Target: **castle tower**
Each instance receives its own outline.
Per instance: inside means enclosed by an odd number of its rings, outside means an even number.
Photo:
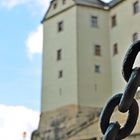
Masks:
[[[44,32],[44,39],[43,62],[43,71],[42,94],[42,112],[47,111],[53,110],[67,105],[80,105],[90,107],[101,107],[105,101],[107,97],[111,95],[111,86],[110,65],[109,30],[109,21],[108,19],[109,17],[106,5],[102,2],[97,0],[92,0],[91,2],[80,0],[55,0],[51,2],[51,3],[48,11],[45,16],[43,20]]]
[[[48,9],[42,21],[43,27],[43,63],[42,86],[41,111],[40,121],[38,130],[33,132],[32,139],[35,140],[80,140],[84,139],[91,140],[96,140],[92,135],[100,135],[100,131],[98,131],[97,119],[99,116],[100,111],[106,101],[111,95],[124,89],[125,83],[121,75],[121,70],[122,60],[128,46],[134,41],[138,40],[139,26],[140,20],[138,20],[138,11],[139,0],[112,0],[109,4],[105,3],[100,0],[52,0]],[[94,134],[90,129],[91,133],[89,136],[86,131],[79,135],[74,139],[70,139],[70,137],[75,135],[91,125],[94,130]],[[129,31],[129,25],[133,25]],[[131,5],[131,15],[129,8]]]

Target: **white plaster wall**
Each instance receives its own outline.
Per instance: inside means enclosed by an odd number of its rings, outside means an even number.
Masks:
[[[106,101],[112,94],[124,91],[125,83],[121,73],[122,61],[127,49],[132,42],[132,35],[136,32],[140,33],[140,27],[139,29],[140,21],[140,14],[133,15],[133,3],[137,0],[125,0],[109,11],[86,6],[74,6],[74,1],[72,0],[67,1],[66,5],[62,5],[61,1],[57,0],[58,6],[55,10],[51,7],[49,12],[47,16],[48,20],[44,22],[44,50],[43,63],[42,102],[42,111],[50,110],[69,104],[77,104],[86,106],[97,107],[102,107]],[[99,23],[98,29],[91,27],[90,18],[92,15],[98,17]],[[101,56],[94,56],[94,47],[95,43],[101,45]],[[64,21],[64,31],[60,33],[57,32],[57,23],[62,20]],[[111,26],[111,18],[114,14],[117,15],[117,26],[113,28]],[[59,63],[56,59],[56,53],[58,49],[62,49],[62,59]],[[117,42],[119,51],[118,55],[113,56],[113,44]],[[94,72],[94,65],[100,65],[101,69],[100,75]],[[63,69],[64,75],[63,79],[58,79],[58,71]],[[139,59],[137,59],[137,66],[139,63]]]
[[[77,15],[77,19],[78,39],[78,90],[79,104],[84,106],[101,107],[103,106],[108,97],[112,94],[111,87],[112,87],[111,82],[111,70],[110,61],[109,34],[109,12],[103,10],[90,7],[78,6]],[[92,16],[97,16],[98,18],[98,28],[94,28],[91,26],[91,22],[90,17]],[[101,56],[95,56],[94,51],[94,45],[97,44],[101,45]],[[94,68],[95,64],[100,65],[101,71],[99,74],[94,72]]]
[[[111,55],[110,53],[112,64],[112,91],[114,95],[114,93],[123,92],[124,90],[124,88],[126,84],[122,76],[121,69],[122,71],[122,64],[124,56],[128,48],[132,43],[132,37],[133,33],[138,32],[136,33],[140,34],[140,13],[139,13],[135,15],[133,13],[133,3],[137,0],[125,0],[122,2],[117,6],[110,10],[110,41]],[[111,18],[113,14],[117,15],[117,26],[113,28],[111,26]],[[114,43],[118,43],[118,47],[119,51],[118,55],[114,56],[113,55],[113,45]],[[138,63],[138,60],[136,64],[140,64],[140,60]]]
[[[46,18],[48,18],[66,9],[74,5],[75,4],[74,0],[66,0],[66,4],[63,5],[62,2],[62,0],[56,0],[53,2],[52,3],[49,10],[47,15]],[[54,3],[58,4],[57,5],[56,9],[53,8]]]
[[[43,66],[43,70],[42,91],[42,111],[46,111],[51,110],[70,104],[77,104],[77,67],[76,60],[77,56],[76,43],[76,8],[74,7],[58,15],[53,17],[45,22],[44,23],[44,35]],[[58,33],[57,30],[57,26],[58,22],[62,21],[63,19],[64,25],[64,31]],[[58,61],[56,60],[57,52],[58,49],[62,49],[62,60]],[[58,72],[59,70],[63,70],[63,78],[59,79],[58,78]]]

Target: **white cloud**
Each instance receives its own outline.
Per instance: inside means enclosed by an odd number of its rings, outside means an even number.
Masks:
[[[12,106],[0,105],[0,139],[3,140],[21,140],[23,139],[22,134],[23,136],[23,132],[25,132],[27,133],[26,138],[26,140],[30,140],[31,134],[33,130],[37,129],[38,124],[39,120],[39,113],[32,110],[24,107],[22,106]]]
[[[37,2],[42,8],[43,13],[46,9],[48,9],[49,5],[49,4],[51,0],[37,0]]]
[[[28,54],[28,55],[31,59],[33,55],[36,54],[41,54],[42,53],[43,41],[43,30],[42,32],[43,28],[42,25],[39,25],[36,30],[30,33],[27,38],[25,44],[27,48]]]
[[[1,3],[2,6],[7,8],[10,9],[17,6],[18,5],[19,5],[23,4],[27,2],[27,0],[2,0]]]

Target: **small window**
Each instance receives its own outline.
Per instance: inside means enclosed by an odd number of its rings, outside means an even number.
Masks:
[[[66,4],[66,0],[62,0],[63,5]]]
[[[112,27],[114,27],[118,24],[117,23],[116,15],[114,15],[113,17],[112,15],[111,23],[112,21],[111,25],[112,23]]]
[[[138,33],[134,33],[132,37],[132,41],[135,42],[138,40]]]
[[[94,54],[97,56],[101,56],[101,46],[99,45],[95,45],[94,48]]]
[[[100,66],[99,65],[95,65],[95,73],[100,73]]]
[[[60,21],[58,24],[58,32],[64,31],[63,30],[63,21]]]
[[[53,9],[56,9],[57,8],[57,4],[56,1],[53,5]]]
[[[94,91],[97,91],[97,84],[94,84]]]
[[[113,46],[113,55],[117,55],[118,53],[118,44],[116,42]]]
[[[133,3],[133,13],[136,14],[139,12],[139,2],[137,1]]]
[[[63,71],[61,69],[58,73],[58,78],[62,78],[63,76]]]
[[[58,61],[62,59],[62,50],[60,49],[58,50],[57,51],[57,59]]]
[[[98,26],[98,17],[96,16],[91,16],[91,26],[97,28]]]
[[[60,97],[62,94],[62,89],[60,87],[59,92]]]

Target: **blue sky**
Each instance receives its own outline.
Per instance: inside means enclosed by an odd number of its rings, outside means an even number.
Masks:
[[[41,27],[40,23],[47,9],[50,0],[0,0],[0,15],[1,19],[0,26],[0,67],[1,65],[0,72],[0,78],[1,76],[0,83],[0,104],[13,105],[22,105],[35,110],[40,111],[41,82],[41,38],[42,40],[41,33]],[[105,0],[108,1],[110,0]]]
[[[27,139],[25,140],[30,140],[30,135],[33,130],[37,128],[39,119],[40,106],[41,88],[41,70],[42,64],[41,60],[42,52],[42,27],[40,23],[48,7],[50,0],[0,0],[0,132],[1,130],[0,137],[2,139],[9,140],[17,140],[21,139],[23,130],[27,132]],[[15,127],[15,122],[17,123]]]
[[[0,18],[1,16],[0,30],[1,34],[0,35],[0,76],[1,77],[0,84],[0,104],[15,105],[23,105],[27,107],[31,108],[35,110],[40,110],[40,104],[41,82],[41,53],[39,49],[35,52],[31,52],[28,47],[27,40],[33,36],[33,32],[36,32],[45,11],[43,5],[35,6],[39,3],[37,1],[32,5],[30,5],[30,3],[26,2],[22,4],[15,3],[15,5],[8,6],[10,0],[6,2],[5,0],[2,1],[6,3],[4,5],[1,1],[0,6]],[[36,42],[38,41],[36,40],[31,40]],[[31,4],[35,1],[31,1]],[[33,43],[30,45],[34,45]],[[39,37],[38,40],[40,39]]]
[[[37,128],[39,120],[40,105],[41,87],[41,68],[42,40],[42,27],[40,22],[44,14],[47,9],[49,2],[48,0],[0,0],[0,52],[0,113],[0,138],[7,140],[17,140],[22,139],[22,134],[24,131],[27,132],[26,140],[30,140],[31,132]]]

